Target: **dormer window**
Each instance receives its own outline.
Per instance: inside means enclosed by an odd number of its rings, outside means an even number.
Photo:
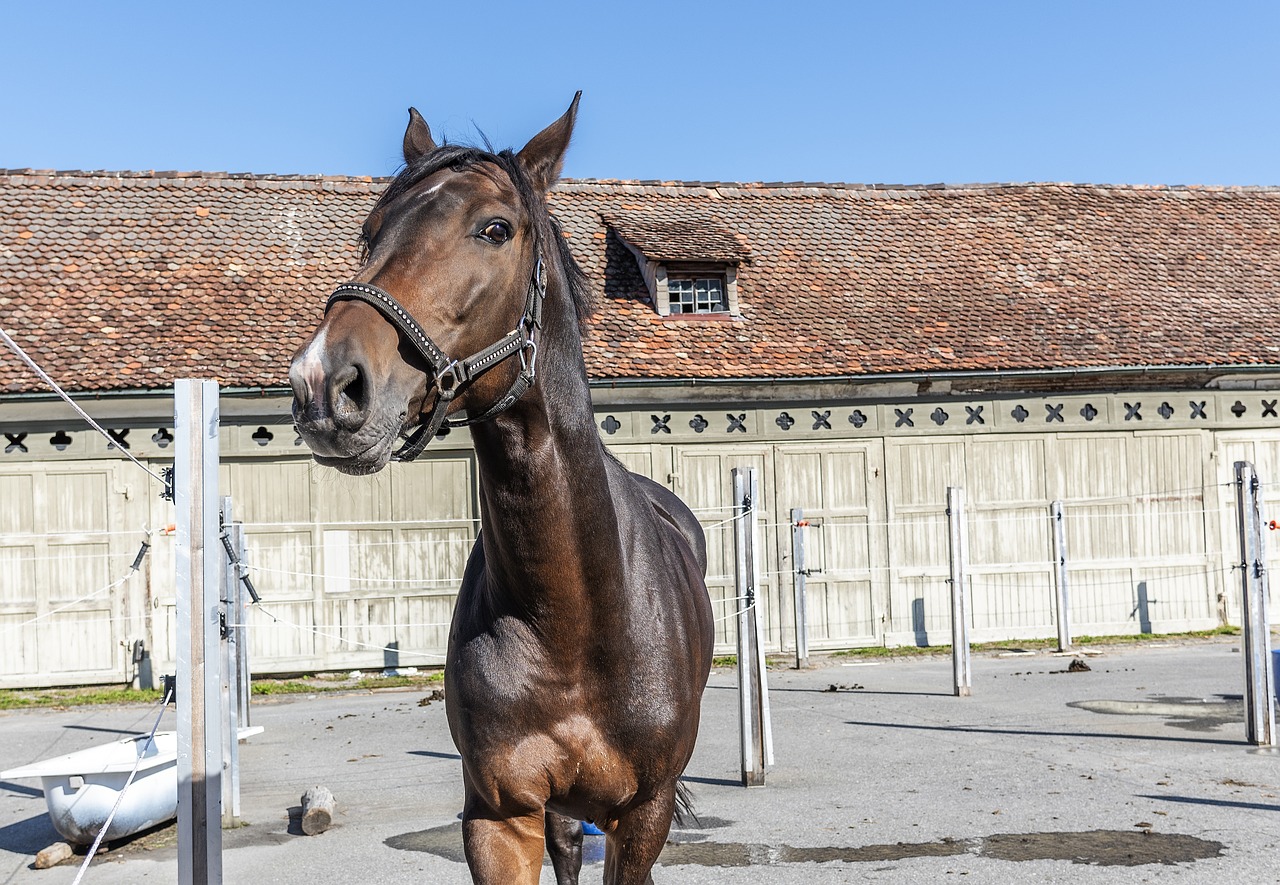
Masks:
[[[737,286],[738,266],[746,262],[749,251],[729,229],[713,219],[682,214],[673,216],[641,214],[637,212],[608,217],[604,219],[636,259],[656,312],[662,317],[719,316],[730,318],[740,316]]]
[[[729,312],[723,276],[676,276],[669,273],[667,279],[669,313],[674,314],[685,313],[708,314]]]

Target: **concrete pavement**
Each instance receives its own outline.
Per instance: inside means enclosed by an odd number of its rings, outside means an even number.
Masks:
[[[971,882],[1126,882],[1280,883],[1280,755],[1251,751],[1243,742],[1242,659],[1230,640],[1114,648],[1087,658],[1089,671],[1068,672],[1069,657],[976,655],[972,698],[950,696],[950,658],[871,660],[828,658],[811,671],[772,670],[770,676],[776,761],[763,788],[746,790],[739,785],[735,673],[714,673],[706,695],[699,745],[688,771],[702,825],[676,833],[655,873],[655,882],[742,883],[932,882],[967,876]],[[252,721],[267,730],[241,747],[245,828],[224,833],[224,882],[236,883],[468,882],[456,819],[461,797],[460,771],[439,701],[421,707],[422,691],[287,696],[256,703]],[[0,713],[0,770],[149,728],[154,712],[145,706]],[[0,783],[0,883],[63,885],[74,879],[75,866],[30,870],[33,854],[55,839],[37,783]],[[176,848],[161,834],[107,854],[84,878],[93,885],[176,881]],[[313,783],[330,787],[339,802],[335,826],[317,837],[302,836],[295,819],[300,795]],[[601,837],[589,837],[583,883],[600,882]]]

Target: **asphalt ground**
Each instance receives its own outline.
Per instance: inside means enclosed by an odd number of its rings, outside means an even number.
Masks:
[[[824,659],[807,671],[776,669],[769,673],[776,759],[763,788],[741,787],[735,672],[716,671],[706,692],[699,745],[687,772],[702,824],[674,833],[654,875],[657,883],[1056,882],[1268,883],[1280,881],[1280,756],[1244,744],[1242,658],[1232,640],[1115,647],[1085,658],[1089,670],[1070,671],[1071,657],[975,655],[972,698],[952,697],[950,658]],[[461,883],[469,881],[459,850],[460,768],[439,701],[424,705],[422,690],[288,696],[256,702],[251,719],[267,730],[241,746],[245,828],[224,832],[225,883]],[[130,706],[0,712],[0,770],[150,729],[155,708]],[[70,884],[75,864],[37,871],[30,867],[35,853],[56,840],[37,782],[0,782],[0,883]],[[177,851],[172,826],[119,846],[96,860],[83,881],[89,885],[177,881]],[[318,836],[303,836],[296,817],[301,794],[314,783],[330,787],[339,805],[334,826]],[[588,837],[582,882],[601,881],[602,837]]]

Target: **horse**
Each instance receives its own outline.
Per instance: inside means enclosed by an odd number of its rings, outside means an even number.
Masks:
[[[403,140],[404,165],[378,198],[361,229],[362,266],[330,296],[323,321],[295,353],[289,369],[295,425],[318,463],[352,475],[374,474],[394,459],[411,460],[448,427],[469,426],[478,466],[481,530],[468,557],[451,624],[445,671],[447,720],[462,761],[464,852],[474,882],[537,883],[546,847],[559,885],[578,882],[584,820],[606,833],[604,882],[615,885],[652,882],[651,869],[686,798],[680,779],[693,751],[713,647],[713,617],[705,580],[707,543],[690,508],[661,484],[631,472],[607,452],[596,429],[581,341],[593,307],[591,291],[547,205],[547,194],[559,177],[577,115],[580,92],[563,115],[517,151],[436,143],[422,115],[412,107]]]

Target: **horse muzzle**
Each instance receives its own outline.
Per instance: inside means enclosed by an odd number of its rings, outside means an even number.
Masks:
[[[399,434],[404,413],[374,408],[368,370],[355,360],[333,368],[326,364],[325,355],[309,346],[298,354],[291,365],[289,375],[294,397],[292,409],[295,427],[320,464],[333,467],[342,472],[361,475],[376,472],[386,465]]]

